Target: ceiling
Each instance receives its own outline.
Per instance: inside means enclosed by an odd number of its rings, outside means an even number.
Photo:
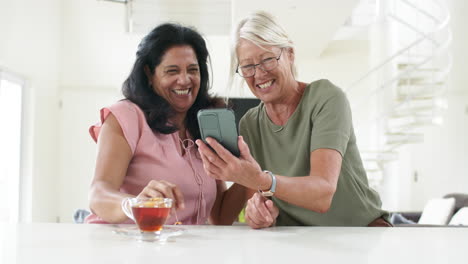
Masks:
[[[269,12],[275,16],[290,35],[291,39],[295,42],[298,53],[302,56],[318,57],[352,13],[359,0],[284,0],[280,1],[264,0],[146,0],[132,0],[127,3],[128,9],[129,27],[132,32],[141,33],[148,32],[154,25],[168,21],[175,21],[194,26],[206,35],[229,35],[232,25],[255,10],[263,10]]]

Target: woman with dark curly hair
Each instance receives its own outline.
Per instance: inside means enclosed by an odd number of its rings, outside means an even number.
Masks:
[[[192,141],[200,138],[196,114],[199,109],[223,106],[221,99],[209,97],[208,51],[203,37],[193,29],[175,24],[163,24],[151,31],[139,44],[134,66],[122,89],[125,99],[101,110],[101,122],[90,128],[90,134],[97,143],[98,151],[95,173],[90,192],[90,207],[92,214],[86,218],[86,223],[118,223],[131,222],[121,209],[121,201],[128,197],[150,198],[157,197],[166,197],[174,199],[178,218],[183,224],[205,224],[209,219],[212,224],[231,224],[235,220],[245,201],[238,197],[244,197],[244,187],[236,184],[227,189],[223,181],[214,180],[206,175],[197,147]],[[172,224],[177,220],[174,214],[166,222]]]

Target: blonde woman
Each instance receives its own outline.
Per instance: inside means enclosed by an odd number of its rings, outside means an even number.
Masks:
[[[258,106],[248,111],[240,121],[239,147],[241,152],[240,158],[234,157],[213,139],[208,140],[209,145],[215,150],[211,151],[201,140],[197,140],[207,174],[216,179],[231,181],[248,187],[253,195],[247,203],[246,212],[247,223],[253,228],[263,228],[275,225],[364,226],[392,226],[388,221],[388,213],[381,209],[381,201],[378,194],[369,187],[366,175],[356,143],[349,104],[345,94],[329,80],[322,80],[306,83],[297,80],[295,72],[295,52],[293,43],[283,29],[270,14],[263,12],[256,12],[240,22],[235,32],[234,43],[232,50],[232,61],[231,74],[237,74],[245,81],[252,92],[261,102]]]

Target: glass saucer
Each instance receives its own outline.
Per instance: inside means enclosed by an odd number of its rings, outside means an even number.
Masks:
[[[113,230],[113,233],[121,235],[135,239],[139,241],[152,242],[163,242],[167,241],[170,237],[178,236],[184,233],[185,229],[180,227],[170,226],[164,226],[162,231],[158,234],[150,232],[141,232],[137,226],[119,227]]]

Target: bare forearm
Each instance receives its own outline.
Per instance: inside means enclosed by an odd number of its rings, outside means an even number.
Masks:
[[[310,172],[308,176],[299,177],[277,176],[277,182],[275,196],[282,200],[286,201],[290,203],[316,212],[323,213],[328,211],[330,207],[336,190],[341,169],[342,157],[340,153],[333,149],[318,149],[310,153]],[[271,186],[271,178],[269,183]]]
[[[92,185],[90,193],[90,208],[93,213],[97,215],[105,221],[112,223],[120,223],[128,219],[128,218],[123,212],[121,208],[121,201],[125,198],[134,196],[127,194],[114,190],[109,184],[102,182],[97,182]]]
[[[211,219],[213,224],[222,225],[231,225],[237,218],[240,212],[243,208],[248,198],[247,195],[247,188],[241,185],[234,183],[229,189],[224,191],[221,198],[217,208],[213,211]]]
[[[332,182],[327,181],[325,177],[313,176],[293,177],[276,175],[277,182],[275,196],[276,197],[289,203],[311,210],[318,212],[326,212],[329,208],[337,185]],[[238,182],[248,188],[258,190],[269,190],[271,187],[272,181],[270,176],[264,172],[253,172],[248,179],[243,182]]]
[[[336,187],[334,184],[327,181],[322,178],[313,176],[295,177],[280,176],[276,174],[277,180],[277,185],[275,195],[278,198],[287,202],[316,212],[323,213],[329,209]]]

